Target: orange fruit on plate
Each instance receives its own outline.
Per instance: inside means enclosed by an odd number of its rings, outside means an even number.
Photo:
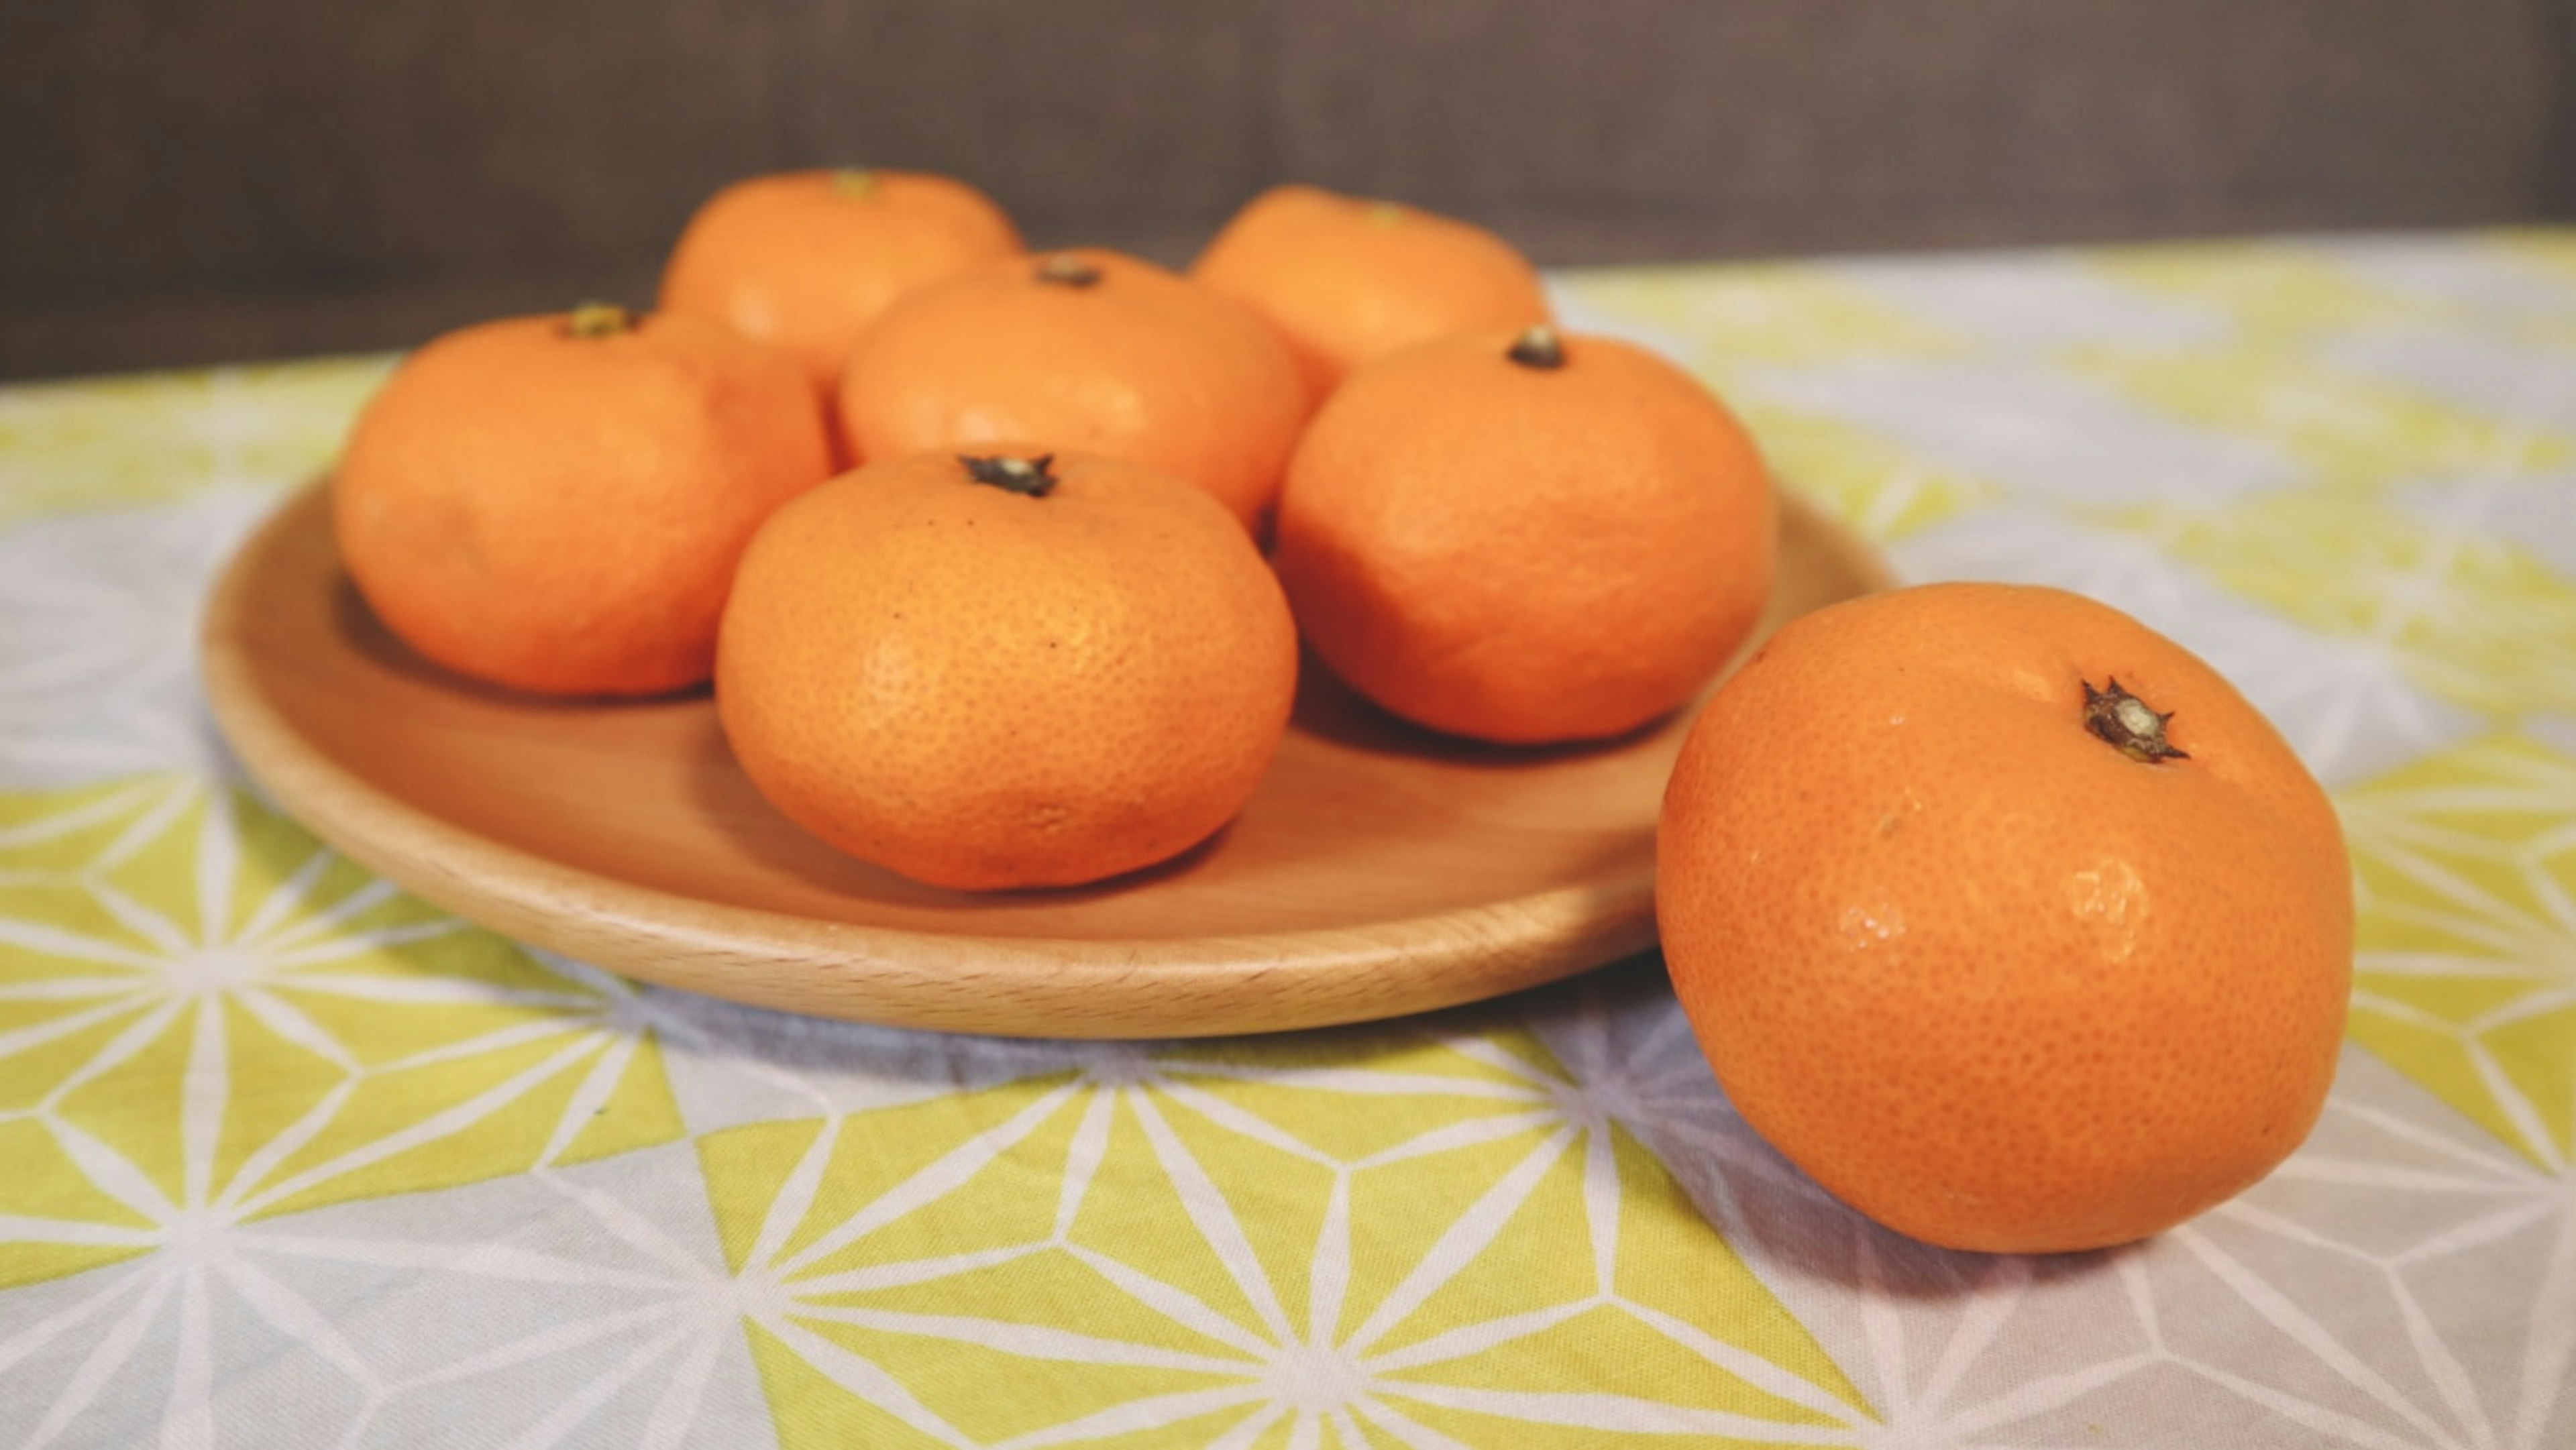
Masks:
[[[2038,1253],[2110,1246],[2157,1233],[2247,1188],[2293,1151],[2317,1119],[2333,1076],[2347,1007],[2353,940],[2351,879],[2334,809],[2286,743],[2225,679],[2183,648],[2109,607],[2061,590],[1963,583],[1908,589],[1834,605],[1788,624],[1705,704],[1671,777],[1658,840],[1657,915],[1673,983],[1722,1086],[1749,1124],[1830,1192],[1891,1228],[1949,1248]]]
[[[839,417],[845,436],[862,460],[936,449],[975,449],[1010,440],[1130,460],[1192,480],[1250,524],[1258,524],[1275,496],[1283,466],[1308,413],[1305,394],[1284,346],[1250,310],[1147,262],[1101,250],[1076,250],[996,266],[917,292],[889,311],[852,357],[839,388]]]
[[[1767,472],[1751,439],[1715,395],[1669,363],[1624,342],[1536,330],[1468,334],[1419,345],[1355,372],[1316,415],[1294,456],[1279,508],[1275,561],[1311,645],[1342,678],[1386,710],[1437,730],[1499,742],[1534,743],[1613,736],[1683,706],[1738,648],[1757,622],[1772,584],[1776,508]]]
[[[921,454],[870,464],[781,508],[746,551],[723,629],[715,696],[724,730],[751,782],[788,817],[839,848],[925,883],[963,889],[1057,886],[1095,881],[1161,862],[1215,833],[1248,799],[1283,734],[1296,678],[1296,638],[1284,598],[1247,534],[1224,508],[1188,482],[1133,463],[1008,446],[975,455]]]
[[[789,356],[697,318],[654,315],[639,320],[614,307],[592,306],[572,313],[483,323],[438,338],[404,361],[359,415],[332,487],[338,548],[358,589],[385,625],[425,657],[460,673],[527,692],[640,696],[707,680],[723,604],[740,550],[770,510],[829,474],[825,420],[805,378]]]
[[[1326,396],[1351,369],[1413,343],[1461,331],[1526,327],[1552,318],[1538,274],[1523,255],[1489,230],[1398,203],[1359,199],[1304,185],[1282,185],[1260,194],[1232,218],[1189,269],[1193,279],[1255,307],[1287,339],[1316,397]]]
[[[890,170],[810,170],[743,179],[718,191],[691,217],[666,264],[659,304],[662,311],[706,317],[790,351],[803,364],[817,389],[827,394],[852,349],[883,309],[909,290],[1019,253],[1022,240],[1006,214],[978,189],[945,176]]]

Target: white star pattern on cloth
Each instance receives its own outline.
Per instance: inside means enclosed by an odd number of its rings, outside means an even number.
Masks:
[[[2149,1243],[2103,1253],[2040,1258],[1947,1254],[1886,1232],[1839,1205],[1781,1160],[1726,1108],[1671,999],[1637,973],[1579,1012],[1551,1012],[1548,1039],[1578,1077],[1606,1076],[1639,1111],[1625,1121],[1658,1151],[1751,1266],[1816,1332],[1885,1418],[1861,1443],[1879,1450],[2014,1450],[2079,1444],[2143,1393],[2188,1393],[2194,1380],[2241,1400],[2249,1444],[2427,1450],[2548,1450],[2576,1429],[2576,1397],[2560,1393],[2576,1360],[2576,1179],[2520,1161],[2365,1054],[2350,1050],[2325,1120],[2307,1146],[2251,1193]],[[2494,1311],[2500,1297],[2523,1306],[2506,1341]]]
[[[1235,1414],[1213,1445],[1248,1445],[1284,1421],[1292,1444],[1316,1444],[1329,1425],[1346,1445],[1365,1444],[1360,1425],[1423,1447],[1457,1442],[1419,1420],[1425,1406],[1604,1432],[1700,1433],[1774,1444],[1850,1443],[1829,1425],[1866,1423],[1848,1404],[1778,1365],[1617,1290],[1620,1182],[1606,1117],[1590,1093],[1474,1036],[1442,1041],[1500,1077],[1429,1077],[1361,1068],[1256,1069],[1182,1056],[1117,1054],[1095,1064],[793,1247],[820,1202],[828,1170],[861,1120],[825,1119],[779,1187],[740,1274],[761,1284],[757,1325],[835,1382],[940,1444],[983,1444],[890,1371],[817,1330],[827,1324],[969,1344],[1031,1362],[1182,1369],[1227,1383],[1139,1398],[990,1442],[1016,1450]],[[1492,1391],[1416,1377],[1602,1311],[1629,1315],[1688,1354],[1827,1423],[1802,1425],[1613,1392]],[[1594,1277],[1593,1292],[1423,1337],[1395,1332],[1485,1251],[1560,1163],[1577,1174]],[[953,1255],[832,1267],[886,1228],[951,1198],[1068,1114],[1074,1118],[1051,1232],[1039,1238]],[[983,1315],[930,1313],[850,1304],[847,1296],[985,1273],[1060,1254],[1198,1346],[1184,1349]],[[1515,1163],[1452,1218],[1423,1255],[1372,1299],[1355,1298],[1353,1187],[1361,1174],[1428,1156],[1514,1141],[1526,1145]],[[1165,1278],[1151,1263],[1093,1242],[1077,1228],[1092,1194],[1134,1192],[1130,1179],[1103,1180],[1117,1119],[1130,1120],[1155,1171],[1177,1193],[1188,1223],[1253,1317],[1252,1324]],[[1190,1144],[1208,1130],[1238,1134],[1319,1168],[1329,1180],[1317,1234],[1302,1273],[1306,1312],[1294,1317],[1269,1264],[1249,1240],[1235,1197]],[[1371,1097],[1466,1093],[1499,1109],[1351,1160],[1324,1153],[1213,1088],[1228,1082],[1347,1095],[1360,1110]]]
[[[632,1447],[743,1446],[742,1418],[761,1409],[741,1336],[742,1283],[726,1272],[705,1221],[702,1188],[685,1146],[459,1188],[459,1205],[419,1196],[360,1201],[286,1219],[237,1227],[186,1248],[194,1278],[150,1259],[26,1291],[48,1300],[48,1315],[0,1348],[0,1373],[70,1369],[49,1421],[64,1443],[207,1445],[239,1441],[238,1422],[276,1426],[261,1441],[338,1446],[549,1447],[585,1438]],[[208,1339],[221,1372],[207,1400],[178,1385],[171,1414],[154,1414],[152,1385],[135,1383],[171,1331],[163,1312],[173,1294],[229,1327]]]
[[[0,1239],[17,1246],[150,1251],[82,1307],[12,1339],[0,1371],[117,1306],[122,1315],[26,1428],[30,1444],[52,1443],[154,1334],[172,1334],[173,1383],[162,1433],[165,1443],[200,1443],[211,1430],[210,1305],[219,1286],[241,1295],[256,1312],[318,1327],[328,1321],[236,1255],[242,1226],[386,1164],[477,1129],[562,1080],[573,1084],[530,1166],[558,1162],[626,1080],[651,1025],[634,987],[594,969],[556,959],[542,986],[384,970],[404,950],[471,930],[455,918],[418,910],[379,920],[403,903],[389,882],[351,883],[334,853],[307,843],[302,861],[264,890],[247,880],[235,796],[216,790],[178,793],[179,808],[156,802],[90,867],[52,885],[86,895],[120,931],[110,936],[0,915],[0,944],[57,970],[0,980],[0,1005],[39,1005],[52,1014],[0,1035],[0,1062],[82,1045],[42,1097],[0,1115],[39,1128],[63,1164],[119,1210],[125,1224],[17,1213],[0,1216]],[[176,1165],[158,1165],[122,1144],[136,1119],[114,1082],[156,1051],[181,1060]],[[491,1011],[500,1021],[385,1057],[382,1041],[351,1041],[338,1024],[350,1009],[379,1014]],[[135,894],[115,876],[152,839],[145,828],[188,838],[195,910],[183,915]],[[245,1032],[259,1034],[262,1062],[295,1053],[333,1080],[299,1106],[240,1116],[271,1089],[238,1079]],[[440,1099],[394,1088],[407,1113],[371,1132],[386,1089],[441,1064],[513,1061],[497,1081]]]
[[[214,779],[230,774],[228,758],[205,716],[197,680],[197,641],[201,599],[223,559],[276,500],[266,491],[235,489],[208,493],[171,508],[112,510],[40,520],[0,531],[0,634],[0,788],[60,787],[172,769]]]

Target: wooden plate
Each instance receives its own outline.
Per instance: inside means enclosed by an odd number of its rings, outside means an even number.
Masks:
[[[1477,1000],[1565,977],[1651,946],[1652,825],[1686,719],[1592,748],[1531,751],[1476,747],[1420,733],[1380,715],[1310,664],[1291,731],[1258,793],[1229,829],[1173,863],[1099,888],[973,896],[922,887],[834,852],[772,810],[733,763],[706,692],[637,703],[551,702],[467,683],[416,657],[378,625],[345,576],[332,541],[326,488],[295,498],[242,547],[217,588],[206,625],[204,671],[215,716],[241,759],[283,807],[353,859],[445,908],[508,935],[653,982],[798,1012],[916,1027],[1034,1036],[1143,1037],[1243,1033],[1369,1020]],[[1763,627],[1891,582],[1880,560],[1809,505],[1784,500],[1781,572]]]

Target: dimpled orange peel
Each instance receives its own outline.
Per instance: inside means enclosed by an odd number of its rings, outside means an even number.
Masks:
[[[724,732],[753,784],[787,816],[841,849],[925,883],[963,889],[1063,886],[1099,880],[1163,861],[1215,833],[1248,799],[1283,735],[1297,676],[1294,627],[1276,582],[1235,517],[1193,484],[1134,463],[1006,445],[970,454],[922,453],[871,464],[813,491],[770,518],[745,554],[722,631],[716,699]]]
[[[2229,683],[2192,654],[2112,608],[2057,589],[1950,583],[1868,596],[1792,621],[1720,688],[1699,714],[1668,787],[1658,840],[1657,916],[1675,989],[1731,1102],[1769,1142],[1845,1202],[1894,1229],[1949,1248],[2034,1253],[2111,1246],[2160,1232],[2244,1190],[2284,1159],[2315,1123],[2333,1078],[2350,989],[2352,883],[2334,809],[2287,743]]]

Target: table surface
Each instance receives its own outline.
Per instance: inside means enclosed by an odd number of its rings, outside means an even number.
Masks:
[[[1786,477],[1884,544],[1907,578],[1990,577],[2079,587],[2199,649],[2275,719],[2335,795],[2360,881],[2355,1011],[2335,1093],[2310,1143],[2243,1199],[2129,1249],[2041,1259],[1945,1254],[1885,1233],[1838,1206],[1752,1136],[1719,1095],[1651,958],[1528,997],[1369,1028],[1144,1046],[961,1039],[807,1020],[637,986],[448,918],[338,858],[243,781],[202,715],[191,637],[205,582],[247,526],[324,465],[388,359],[335,360],[0,389],[0,1443],[75,1446],[1324,1446],[2425,1447],[2576,1445],[2576,231],[2542,231],[1579,273],[1553,279],[1570,325],[1643,338],[1697,368],[1739,406]]]

